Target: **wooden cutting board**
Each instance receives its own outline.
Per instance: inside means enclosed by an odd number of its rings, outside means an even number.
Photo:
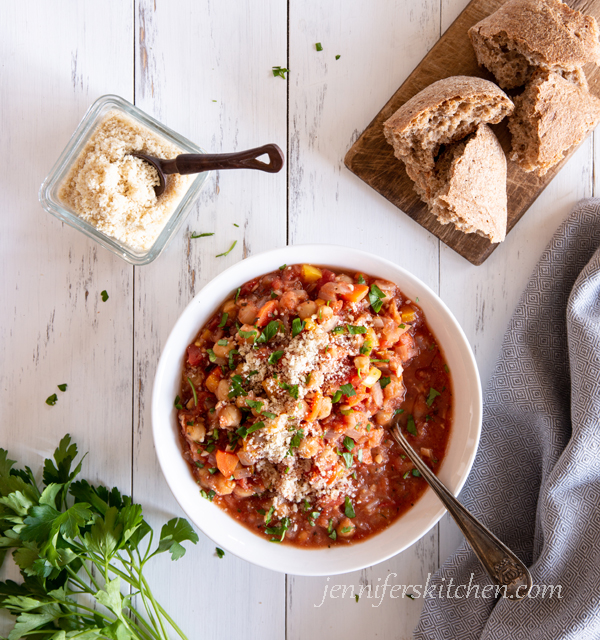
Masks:
[[[378,114],[347,153],[344,162],[349,169],[396,206],[473,264],[481,265],[499,245],[490,243],[487,239],[475,234],[464,234],[454,229],[452,225],[440,225],[414,191],[412,182],[407,176],[403,163],[395,158],[392,147],[386,142],[383,132],[383,123],[404,103],[434,81],[454,75],[469,75],[494,80],[493,76],[483,68],[478,66],[468,35],[469,28],[504,4],[504,0],[473,0],[469,4]],[[542,177],[523,172],[515,163],[508,161],[507,174],[508,218],[507,233],[511,230],[574,152],[574,147],[562,161]],[[600,0],[570,0],[566,3],[573,8],[593,16],[600,22]],[[600,68],[588,64],[585,69],[592,93],[600,98]],[[492,126],[506,153],[510,151],[510,135],[505,119],[502,123]]]

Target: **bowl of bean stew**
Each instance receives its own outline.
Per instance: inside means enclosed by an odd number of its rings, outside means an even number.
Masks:
[[[388,431],[395,420],[430,467],[453,492],[459,493],[473,464],[481,427],[481,386],[472,351],[459,325],[440,298],[407,270],[375,255],[333,245],[301,245],[268,251],[235,264],[208,283],[184,310],[166,342],[156,373],[152,405],[153,432],[158,459],[171,491],[190,519],[218,546],[246,560],[277,571],[301,575],[331,575],[365,568],[399,553],[425,535],[445,511]]]

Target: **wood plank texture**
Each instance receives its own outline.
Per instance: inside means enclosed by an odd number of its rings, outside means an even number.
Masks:
[[[386,142],[383,132],[383,123],[404,103],[434,81],[454,75],[478,76],[493,81],[493,76],[478,65],[468,35],[468,29],[503,4],[505,0],[472,0],[368,126],[345,157],[345,165],[359,177],[450,247],[475,265],[481,265],[499,245],[475,234],[464,234],[454,229],[453,225],[442,225],[429,213],[426,205],[417,195],[402,163],[395,158],[392,147]],[[507,168],[507,184],[508,210],[507,233],[510,232],[534,201],[564,166],[575,149],[571,149],[563,160],[541,177],[524,171],[516,164],[509,161]],[[575,0],[570,5],[600,19],[600,0],[587,1]],[[600,68],[589,65],[586,69],[591,92],[600,97]],[[493,127],[506,153],[510,148],[510,134],[505,120]]]
[[[82,473],[93,482],[116,485],[125,493],[131,493],[132,297],[132,267],[41,209],[37,199],[38,188],[51,169],[89,105],[102,94],[114,92],[132,100],[133,67],[121,61],[133,59],[131,4],[118,0],[102,3],[62,1],[59,8],[42,0],[26,2],[8,0],[0,4],[0,110],[2,114],[0,195],[2,224],[0,239],[0,298],[2,311],[0,325],[0,446],[9,449],[10,457],[42,474],[40,466],[69,431],[82,453],[91,452],[84,461]],[[0,579],[19,576],[11,561],[5,561]],[[15,620],[2,616],[0,635],[5,636]],[[57,392],[59,401],[51,408],[44,399]],[[102,289],[110,294],[107,303],[100,299]],[[61,383],[69,384],[65,394],[56,388]]]

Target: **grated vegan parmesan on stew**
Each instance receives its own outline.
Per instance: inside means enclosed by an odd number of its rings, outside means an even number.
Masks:
[[[91,136],[62,185],[59,195],[61,200],[73,209],[77,215],[104,233],[138,250],[147,250],[152,246],[187,190],[193,177],[176,174],[168,177],[165,192],[158,199],[153,188],[160,183],[156,169],[146,162],[129,154],[139,151],[156,157],[171,158],[183,153],[181,149],[121,112],[113,109],[105,116]]]
[[[225,302],[188,347],[179,396],[175,399],[185,456],[204,495],[244,525],[273,542],[285,542],[304,547],[322,547],[362,540],[385,528],[412,506],[427,486],[387,429],[396,415],[413,445],[435,473],[445,453],[451,422],[452,395],[449,369],[418,305],[405,297],[395,284],[368,275],[303,264],[287,266],[244,284]]]

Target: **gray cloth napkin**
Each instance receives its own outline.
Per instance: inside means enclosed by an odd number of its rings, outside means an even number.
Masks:
[[[553,237],[539,262],[511,320],[494,373],[485,394],[482,435],[474,466],[459,499],[530,567],[537,596],[516,603],[502,599],[477,597],[473,587],[469,598],[456,599],[454,589],[442,589],[443,598],[428,596],[414,637],[418,639],[555,640],[600,638],[600,249],[600,199],[582,200]],[[492,584],[465,541],[433,578],[437,597],[440,585],[469,585],[484,585]],[[559,599],[558,589],[542,591],[541,585],[561,586]]]

